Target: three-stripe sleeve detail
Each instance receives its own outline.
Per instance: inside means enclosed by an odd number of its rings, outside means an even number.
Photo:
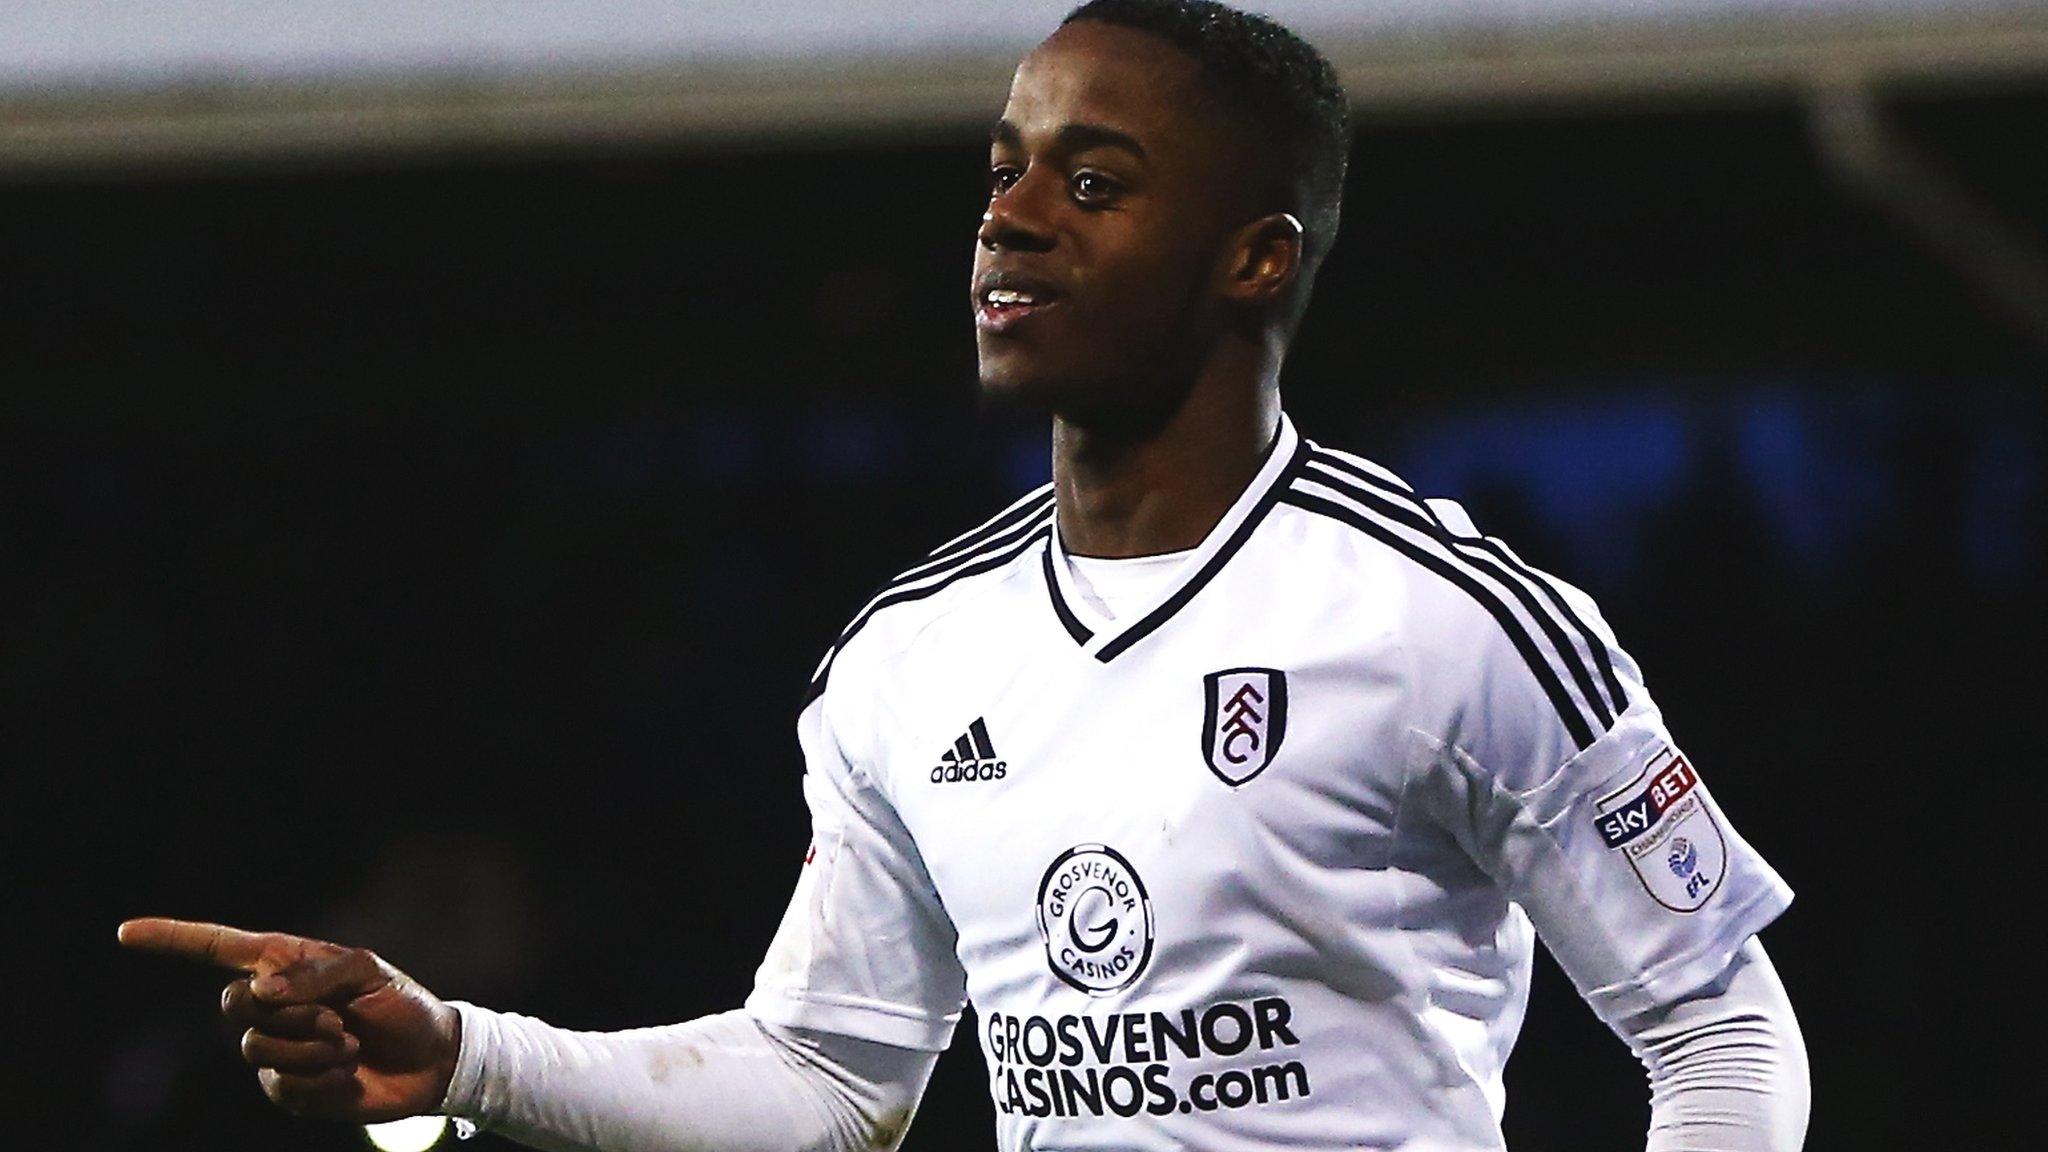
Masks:
[[[1052,494],[1052,485],[1047,483],[1027,493],[981,524],[939,545],[926,554],[928,559],[938,559],[967,549],[1040,512]]]
[[[1550,581],[1492,541],[1453,534],[1411,491],[1318,448],[1284,501],[1337,520],[1381,541],[1462,590],[1494,618],[1525,662],[1579,748],[1587,747],[1627,705],[1604,642],[1571,609]],[[1605,683],[1596,683],[1590,663],[1599,669]]]
[[[803,702],[805,706],[823,692],[835,658],[881,609],[930,597],[962,579],[998,569],[1050,536],[1054,502],[1048,485],[976,529],[941,546],[927,560],[896,576],[882,587],[855,616],[822,659],[809,684]]]
[[[1317,459],[1327,467],[1345,473],[1367,488],[1377,488],[1384,497],[1427,519],[1438,535],[1463,554],[1478,559],[1513,577],[1547,601],[1556,621],[1570,629],[1576,639],[1560,646],[1568,654],[1583,657],[1599,675],[1605,698],[1582,685],[1589,698],[1616,716],[1627,710],[1628,696],[1615,669],[1612,651],[1607,641],[1567,600],[1555,579],[1528,565],[1498,540],[1484,537],[1468,537],[1453,533],[1427,504],[1418,499],[1404,484],[1374,475],[1363,461],[1349,458],[1345,454],[1317,448]]]

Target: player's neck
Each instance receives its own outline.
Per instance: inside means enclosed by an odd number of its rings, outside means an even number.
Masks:
[[[1063,546],[1075,555],[1120,558],[1175,552],[1198,546],[1252,481],[1279,430],[1280,408],[1277,386],[1197,387],[1179,412],[1155,434],[1138,440],[1100,434],[1056,418],[1053,427],[1053,468],[1058,524]]]

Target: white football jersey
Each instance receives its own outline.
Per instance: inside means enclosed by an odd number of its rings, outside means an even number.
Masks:
[[[1597,1011],[1614,1020],[1697,989],[1790,902],[1790,889],[1737,834],[1669,736],[1638,675],[1586,597],[1476,533],[1456,505],[1423,500],[1382,467],[1303,441],[1284,418],[1277,443],[1250,487],[1144,608],[1107,621],[1072,589],[1047,488],[1034,493],[890,582],[853,621],[821,664],[799,724],[816,841],[747,1007],[763,1020],[933,1051],[946,1045],[966,999],[977,1007],[1002,1149],[1501,1149],[1502,1070],[1521,1022],[1537,933]]]

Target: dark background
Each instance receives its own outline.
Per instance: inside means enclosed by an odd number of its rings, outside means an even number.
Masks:
[[[159,913],[324,935],[375,947],[441,993],[595,1029],[675,1020],[739,1004],[808,842],[792,723],[803,680],[871,587],[1045,475],[1043,428],[977,412],[965,281],[984,158],[972,136],[696,151],[518,155],[0,183],[0,466],[3,470],[5,789],[12,1122],[58,1145],[102,1149],[351,1149],[362,1135],[272,1112],[212,1015],[218,978],[114,948],[120,918]],[[1365,119],[1342,234],[1286,377],[1287,404],[1306,435],[1378,458],[1597,597],[1728,813],[1800,893],[1765,939],[1799,1010],[1814,1068],[1813,1149],[2012,1147],[2033,1061],[2016,1033],[2036,1003],[2027,934],[2041,874],[2031,855],[2041,728],[2048,349],[1818,163],[1796,107],[1757,105]],[[1639,1147],[1648,1107],[1640,1070],[1545,960],[1510,1080],[1509,1142],[1521,1152]],[[1892,92],[1886,105],[1914,145],[2037,244],[2048,232],[2048,88]],[[988,1146],[991,1119],[971,1027],[963,1027],[909,1138],[913,1150]]]

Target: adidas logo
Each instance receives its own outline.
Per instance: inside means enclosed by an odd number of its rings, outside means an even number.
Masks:
[[[957,738],[952,747],[945,751],[931,771],[930,778],[933,783],[1001,780],[1007,775],[1007,763],[997,758],[984,719],[979,717],[973,721],[968,730]]]

